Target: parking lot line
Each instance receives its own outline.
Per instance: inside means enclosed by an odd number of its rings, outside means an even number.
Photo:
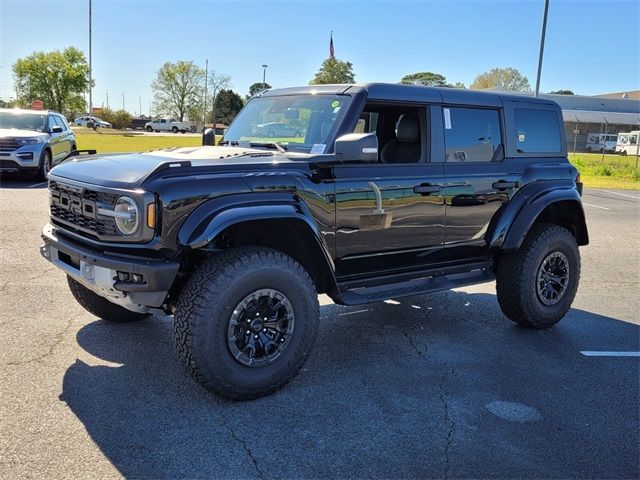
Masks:
[[[46,180],[45,182],[41,182],[36,184],[31,185],[27,188],[39,188],[39,187],[47,185],[48,183]]]
[[[640,352],[626,351],[581,351],[580,353],[585,356],[600,357],[640,357]]]
[[[617,195],[633,198],[639,200],[640,200],[640,197],[632,195],[616,192],[606,190],[602,190],[600,191],[604,192]]]
[[[588,206],[600,209],[606,210],[610,210],[612,209],[596,205],[591,204],[584,202],[582,202],[582,204]]]
[[[369,309],[362,309],[364,310],[359,310],[348,312],[346,312],[338,314],[338,316],[342,316],[351,315],[355,314],[362,313],[369,311]]]

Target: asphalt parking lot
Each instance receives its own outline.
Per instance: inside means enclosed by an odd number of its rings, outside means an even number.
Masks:
[[[323,300],[320,334],[314,352],[303,370],[282,392],[246,404],[225,402],[204,391],[183,374],[171,349],[171,317],[157,317],[131,325],[109,325],[86,312],[70,297],[63,274],[39,257],[40,229],[47,220],[48,195],[45,186],[19,177],[0,179],[0,430],[0,478],[170,477],[193,478],[640,478],[640,358],[625,356],[589,356],[589,352],[640,352],[640,192],[586,190],[584,200],[592,244],[582,249],[582,282],[573,308],[561,323],[549,331],[527,331],[504,319],[497,304],[492,284],[356,307],[340,307]]]

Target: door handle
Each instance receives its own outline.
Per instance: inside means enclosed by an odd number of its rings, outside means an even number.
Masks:
[[[430,185],[422,184],[424,185],[419,185],[414,187],[414,193],[422,194],[423,195],[427,195],[433,193],[439,192],[442,188],[438,185]]]
[[[501,181],[494,182],[491,187],[497,190],[503,190],[515,188],[517,187],[517,182]]]

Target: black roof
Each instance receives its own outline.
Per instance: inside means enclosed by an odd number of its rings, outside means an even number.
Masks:
[[[358,84],[313,85],[270,90],[258,95],[271,96],[305,94],[315,93],[320,94],[352,94],[366,92],[369,99],[378,100],[396,100],[422,102],[482,105],[491,106],[500,106],[503,101],[523,102],[550,105],[555,105],[555,98],[540,97],[536,98],[506,92],[470,90],[466,89],[439,87],[430,87],[398,84],[376,83]]]

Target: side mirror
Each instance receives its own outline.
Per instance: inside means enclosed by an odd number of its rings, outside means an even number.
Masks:
[[[54,126],[53,126],[51,130],[51,133],[61,133],[63,130],[61,126],[56,126],[58,125]]]
[[[335,154],[338,160],[343,161],[377,162],[378,158],[378,141],[375,133],[351,133],[339,137],[335,142]]]

